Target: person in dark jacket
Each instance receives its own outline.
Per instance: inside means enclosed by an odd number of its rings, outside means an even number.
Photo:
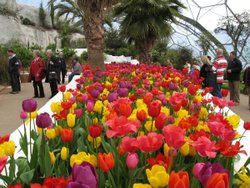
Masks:
[[[60,64],[59,63],[58,58],[56,58],[53,54],[52,50],[50,50],[50,49],[46,51],[46,55],[48,59],[47,63],[46,64],[46,82],[50,82],[51,96],[50,98],[54,97],[58,92],[57,88],[58,86],[58,72],[60,68]]]
[[[212,87],[214,89],[216,85],[216,74],[212,69],[212,64],[207,55],[201,57],[201,60],[203,64],[200,71],[200,77],[203,78],[202,85],[203,88],[208,87]]]
[[[230,61],[227,68],[227,78],[229,82],[230,98],[230,100],[234,101],[237,104],[239,104],[240,100],[240,73],[242,69],[242,64],[240,60],[236,58],[236,52],[232,51],[230,54]]]
[[[20,83],[19,74],[19,70],[20,64],[19,66],[19,61],[16,55],[12,49],[8,49],[7,52],[7,53],[9,57],[8,70],[11,82],[11,86],[12,90],[10,93],[12,94],[16,94],[20,92]]]
[[[81,65],[78,59],[79,58],[74,58],[72,62],[72,73],[69,75],[68,80],[69,78],[68,82],[72,82],[71,81],[75,75],[80,75],[82,71]]]
[[[45,69],[45,65],[44,61],[40,56],[40,54],[38,50],[36,50],[33,52],[33,56],[34,58],[30,66],[30,68],[29,81],[33,80],[34,96],[33,98],[41,98],[45,97],[44,93],[44,89],[43,86],[42,81],[45,75],[44,76]],[[39,91],[38,93],[38,89],[39,87]]]
[[[67,69],[65,60],[63,52],[60,52],[59,55],[58,59],[60,64],[60,72],[62,77],[61,78],[62,84],[66,83],[65,82],[65,77],[67,73]],[[59,82],[60,84],[60,81]]]
[[[244,81],[245,86],[247,89],[247,93],[249,97],[249,103],[248,101],[249,111],[250,109],[250,67],[247,67],[244,72],[243,79],[243,83]]]

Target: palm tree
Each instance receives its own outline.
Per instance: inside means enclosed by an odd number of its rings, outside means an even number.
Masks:
[[[49,0],[47,4],[48,9],[50,14],[52,26],[53,29],[54,27],[55,23],[54,25],[55,11],[55,4],[57,0]]]
[[[83,20],[84,32],[87,44],[88,52],[88,61],[92,68],[96,68],[99,67],[104,70],[104,58],[103,54],[104,50],[104,25],[105,15],[108,10],[110,10],[116,1],[114,0],[76,0],[78,5],[83,11],[85,15]]]
[[[171,30],[170,21],[174,21],[174,16],[180,13],[180,8],[184,8],[184,5],[178,0],[122,0],[120,4],[116,7],[115,11],[115,15],[121,17],[121,34],[130,42],[134,42],[136,48],[140,54],[140,60],[145,63],[152,63],[152,51],[155,44],[158,39],[165,37],[170,36]]]

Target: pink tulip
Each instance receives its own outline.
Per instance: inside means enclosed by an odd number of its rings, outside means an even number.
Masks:
[[[195,141],[192,145],[196,150],[200,156],[204,157],[215,158],[216,156],[216,151],[215,153],[216,148],[215,146],[215,142],[210,140],[210,139],[204,136],[202,136],[198,138],[197,141]]]
[[[82,109],[75,109],[75,113],[78,118],[80,118],[81,117],[83,113]]]
[[[196,163],[193,168],[193,171],[192,171],[195,178],[198,179],[199,179],[199,175],[202,168],[204,167],[205,163]]]
[[[93,101],[88,101],[86,105],[86,108],[88,112],[92,112],[94,107],[94,105]]]
[[[137,153],[129,153],[126,159],[126,164],[128,168],[132,170],[136,168],[138,164],[139,161]]]
[[[21,111],[20,116],[21,119],[24,120],[28,117],[27,113],[25,111]]]
[[[163,132],[165,139],[165,140],[169,147],[174,147],[172,148],[178,149],[185,143],[184,139],[185,135],[185,130],[180,128],[181,127],[177,127],[173,125],[169,125],[163,128]]]

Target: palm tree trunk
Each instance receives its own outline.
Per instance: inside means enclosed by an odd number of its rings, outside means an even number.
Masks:
[[[146,41],[142,41],[136,42],[136,48],[138,49],[139,53],[139,60],[142,62],[146,64],[148,64],[152,63],[152,54],[154,43],[153,41],[148,40]]]
[[[104,13],[102,9],[100,9],[96,6],[93,6],[90,11],[85,11],[86,14],[84,18],[84,29],[88,52],[88,62],[93,69],[100,68],[104,71],[105,66],[104,65],[104,58],[103,54],[104,50],[104,38],[103,40],[104,29],[103,25],[104,21]]]

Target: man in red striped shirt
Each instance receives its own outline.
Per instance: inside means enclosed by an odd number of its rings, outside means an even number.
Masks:
[[[227,63],[228,64],[226,59],[224,58],[223,54],[223,50],[219,48],[218,48],[216,52],[217,54],[216,60],[214,61],[213,66],[213,71],[216,71],[217,77],[217,83],[212,93],[213,95],[218,97],[221,98],[222,98],[221,91],[222,84],[224,81],[224,71],[225,71],[227,67]]]

